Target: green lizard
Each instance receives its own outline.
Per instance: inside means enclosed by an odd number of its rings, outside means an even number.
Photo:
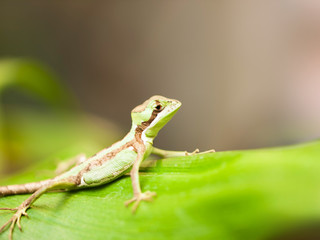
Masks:
[[[139,181],[139,169],[141,162],[145,159],[152,153],[163,157],[184,156],[199,153],[198,149],[191,153],[179,151],[169,151],[163,150],[153,147],[153,140],[164,126],[174,115],[181,106],[180,101],[159,96],[153,96],[142,104],[134,108],[131,113],[132,121],[132,126],[130,131],[123,139],[104,149],[88,159],[81,157],[75,158],[74,167],[67,171],[51,179],[42,181],[18,185],[0,186],[0,196],[29,193],[33,194],[28,198],[17,208],[0,208],[0,210],[10,210],[15,212],[11,219],[0,228],[0,234],[6,227],[11,224],[10,228],[9,239],[12,239],[15,223],[21,231],[20,221],[22,216],[28,216],[26,210],[44,193],[53,190],[61,190],[65,191],[82,188],[97,186],[113,181],[125,173],[130,172],[132,183],[134,197],[124,203],[127,207],[130,203],[134,203],[132,210],[134,213],[141,201],[151,201],[156,193],[148,191],[142,193]],[[215,150],[209,150],[208,152],[212,152]]]

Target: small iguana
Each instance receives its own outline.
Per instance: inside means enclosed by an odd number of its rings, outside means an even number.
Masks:
[[[132,126],[130,131],[123,139],[104,149],[88,159],[82,156],[74,159],[74,167],[67,171],[51,179],[42,181],[17,185],[0,186],[0,196],[30,193],[33,194],[28,198],[17,208],[0,208],[0,210],[10,210],[15,212],[11,219],[0,228],[0,233],[4,231],[7,226],[11,224],[10,228],[9,239],[12,239],[12,234],[16,223],[21,231],[20,221],[22,216],[28,216],[26,211],[43,193],[54,190],[59,190],[66,191],[70,190],[97,186],[111,182],[126,173],[130,172],[132,183],[134,197],[124,203],[127,207],[130,203],[134,203],[132,210],[134,212],[141,201],[150,201],[157,194],[149,191],[142,192],[140,187],[139,178],[139,169],[141,162],[151,154],[155,154],[163,157],[167,157],[191,155],[199,153],[198,149],[191,153],[179,151],[169,151],[163,150],[153,147],[153,141],[157,134],[174,115],[181,106],[180,101],[159,96],[153,96],[142,104],[134,108],[131,113],[132,121]],[[214,152],[214,150],[209,150],[208,152]]]

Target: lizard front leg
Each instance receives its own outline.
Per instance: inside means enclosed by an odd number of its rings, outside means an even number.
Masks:
[[[194,151],[190,153],[186,151],[170,151],[161,149],[154,147],[153,146],[152,153],[153,154],[154,154],[164,158],[173,157],[185,156],[189,156],[197,154],[211,153],[216,151],[213,149],[207,151],[201,152],[197,149]]]
[[[147,191],[143,193],[142,193],[139,180],[139,168],[141,163],[143,159],[143,156],[139,151],[136,159],[130,172],[131,179],[133,188],[134,197],[131,199],[125,202],[125,206],[127,206],[132,203],[134,202],[132,209],[133,214],[137,209],[141,201],[152,201],[154,196],[156,196],[156,193],[154,192]]]

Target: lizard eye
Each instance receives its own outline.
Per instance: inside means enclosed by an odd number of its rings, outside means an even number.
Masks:
[[[155,106],[155,110],[160,111],[164,110],[163,109],[163,106],[159,104]]]

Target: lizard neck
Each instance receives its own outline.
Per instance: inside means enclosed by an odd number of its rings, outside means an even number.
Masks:
[[[145,133],[147,129],[146,127],[148,127],[143,123],[140,125],[132,125],[130,132],[130,135],[135,137],[133,139],[137,142],[146,146],[147,145],[152,145],[153,143],[153,139],[155,138],[147,137]]]
[[[145,134],[145,129],[142,128],[141,125],[137,125],[133,124],[131,127],[130,131],[128,133],[123,139],[118,142],[117,141],[117,145],[125,145],[128,143],[135,143],[144,145],[150,143],[148,144],[152,144],[153,142],[153,138],[146,137]]]

